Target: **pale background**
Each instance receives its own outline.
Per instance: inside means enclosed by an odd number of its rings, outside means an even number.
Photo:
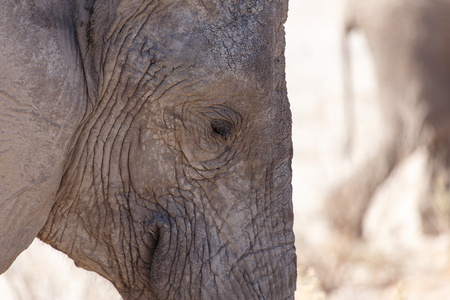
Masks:
[[[448,299],[450,292],[449,242],[446,236],[432,238],[424,237],[421,233],[416,207],[423,181],[420,175],[425,167],[425,153],[420,150],[407,159],[380,191],[365,223],[366,243],[353,243],[339,239],[329,229],[322,213],[323,199],[329,189],[343,178],[372,151],[376,151],[377,139],[382,135],[380,117],[376,99],[376,87],[369,53],[364,40],[359,35],[352,39],[352,48],[355,71],[357,127],[355,152],[352,157],[344,153],[344,143],[346,136],[339,47],[341,2],[337,0],[290,0],[290,9],[287,25],[287,78],[294,123],[293,133],[294,149],[294,197],[296,242],[299,269],[298,300],[325,299],[322,289],[328,292],[328,299],[356,300],[377,299]],[[0,278],[0,300],[58,300],[121,299],[110,284],[96,274],[76,268],[70,259],[36,240]]]

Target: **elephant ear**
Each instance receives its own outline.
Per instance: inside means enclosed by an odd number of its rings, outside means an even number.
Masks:
[[[18,255],[29,246],[47,220],[50,211],[55,201],[55,196],[60,184],[67,152],[71,147],[71,139],[85,112],[86,98],[84,94],[85,88],[72,23],[73,13],[64,1],[0,1],[0,171],[0,250],[0,273],[4,272]]]

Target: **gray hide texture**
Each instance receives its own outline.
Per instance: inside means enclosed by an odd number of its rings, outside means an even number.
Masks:
[[[292,143],[291,138],[291,119],[284,78],[284,24],[287,13],[287,0],[181,0],[129,1],[61,0],[2,0],[0,8],[0,272],[4,272],[36,236],[71,257],[77,266],[94,271],[111,281],[125,299],[293,299],[296,282],[296,259],[294,245],[291,176]]]

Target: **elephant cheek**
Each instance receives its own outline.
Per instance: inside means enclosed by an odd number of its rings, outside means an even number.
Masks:
[[[176,157],[168,147],[168,146],[161,141],[156,140],[152,140],[139,145],[131,158],[129,163],[130,177],[136,192],[140,195],[151,195],[156,196],[166,194],[169,187],[177,187],[175,167],[176,163]]]

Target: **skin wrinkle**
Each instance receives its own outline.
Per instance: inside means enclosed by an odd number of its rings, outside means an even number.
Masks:
[[[175,265],[177,266],[176,268],[179,272],[178,271],[178,276],[173,278],[173,280],[172,284],[175,285],[177,281],[180,282],[182,281],[184,271],[187,264],[186,262],[181,261],[181,257],[189,257],[189,252],[187,248],[187,245],[191,235],[191,232],[190,234],[191,228],[184,221],[184,219],[180,220],[181,217],[177,217],[176,220],[181,221],[186,224],[184,224],[185,233],[183,235],[183,243],[184,245],[178,247],[177,251],[178,251],[179,255],[177,255],[178,260]],[[182,267],[181,271],[178,266],[182,266]],[[175,223],[179,224],[179,221]],[[178,228],[181,225],[177,225]],[[177,234],[180,235],[180,233]],[[176,239],[179,240],[181,239]]]
[[[114,39],[115,43],[117,43],[117,37],[121,35],[122,32],[128,32],[128,28],[132,28],[135,26],[139,19],[132,15],[124,22],[124,26],[114,27],[112,28],[117,28],[115,32],[117,32],[116,36]],[[102,59],[104,67],[106,64],[106,57],[110,57],[109,55],[109,51],[114,48],[112,47],[107,47],[107,49],[106,54],[104,59]],[[131,24],[130,24],[129,20],[131,19],[135,20],[135,22]],[[111,41],[111,36],[107,37],[107,41]],[[144,24],[148,21],[148,17],[152,14],[149,14],[146,20],[147,21],[142,23]],[[123,47],[124,44],[122,40],[122,42],[118,43]],[[129,37],[128,36],[131,34],[127,34],[125,39]],[[116,55],[112,55],[113,59],[117,56]],[[139,30],[136,35],[136,37],[139,33]],[[103,68],[103,73],[105,73],[105,71]],[[148,7],[149,3],[146,7]],[[143,25],[141,25],[141,29]]]
[[[175,247],[174,259],[171,259],[171,263],[168,267],[169,270],[168,279],[164,288],[166,290],[170,290],[172,289],[168,286],[172,287],[175,279],[173,273],[174,275],[174,265],[178,265],[176,261],[176,260],[180,256],[176,254],[179,253],[179,248],[180,248],[177,244],[177,247]],[[172,246],[172,240],[174,240],[173,244],[174,243],[179,244],[176,242],[180,241],[176,238],[173,238],[173,235],[172,230],[178,227],[173,224],[173,218],[175,217],[170,216],[169,220],[169,224],[170,240],[169,245]],[[170,248],[169,248],[165,256],[168,256],[167,253],[171,253]],[[173,296],[171,297],[169,293],[169,298],[174,298]],[[165,202],[169,203],[167,200]]]
[[[71,204],[70,208],[71,210],[73,206]],[[94,203],[96,202],[94,201],[93,201]],[[83,176],[84,176],[84,175],[83,174]]]
[[[190,250],[189,250],[192,246],[192,240],[196,237],[193,237],[187,240],[190,240],[186,242],[186,256],[189,256]],[[185,228],[188,229],[190,227],[189,224],[185,218],[183,218],[183,220],[185,223]],[[185,270],[185,266],[188,264],[180,264],[184,266],[182,272],[181,270],[181,275],[182,277]],[[190,234],[190,230],[188,230],[186,236],[188,237],[193,234]],[[189,242],[191,246],[189,247],[188,248],[188,244]],[[176,255],[177,257],[181,257],[180,255]],[[196,225],[194,224],[193,224],[194,226]],[[193,232],[195,232],[194,230]],[[179,265],[178,263],[177,265]],[[178,209],[178,206],[177,207]]]
[[[135,106],[128,110],[127,115],[128,115],[131,110],[135,110],[138,105],[139,107],[139,103],[138,101],[135,105]],[[140,110],[141,109],[144,104],[145,106],[145,99],[144,102],[141,104],[139,109],[137,110]],[[133,95],[129,98],[131,99],[135,97],[135,95]],[[141,82],[142,81],[138,82],[141,83]],[[142,77],[141,80],[143,79]],[[117,123],[117,120],[116,121]]]
[[[73,148],[68,154],[70,154],[69,158],[65,164],[65,168],[63,169],[67,170],[70,163],[72,163],[76,165],[79,165],[80,161],[82,158],[83,151],[76,151],[79,147],[76,146],[78,142],[79,144],[80,138],[80,137],[84,136],[83,135],[79,133],[83,131],[83,126],[79,126],[77,129],[75,137],[77,137],[75,140]],[[86,137],[82,143],[81,141],[81,144],[85,145],[87,138],[87,134]],[[64,181],[66,177],[65,178],[66,174],[65,173],[61,181]],[[72,180],[72,177],[69,179]],[[60,191],[57,192],[60,193]]]
[[[258,221],[259,220],[265,220],[266,218],[266,216],[261,216],[259,215],[264,213],[264,210],[259,210],[256,215],[252,215],[252,221],[251,223],[253,227],[253,236],[252,240],[256,242],[257,241],[259,241],[258,236],[259,236],[261,231],[257,230],[260,225]],[[234,268],[238,267],[240,259],[231,267]],[[255,247],[255,243],[251,243],[250,245],[250,249],[256,248]],[[259,257],[257,257],[256,258],[259,262]],[[266,195],[266,192],[264,192],[264,195]],[[259,242],[260,245],[263,243]]]
[[[202,244],[200,240],[200,245],[201,243],[203,247],[201,247],[203,251],[203,257],[201,261],[202,266],[200,272],[201,272],[201,276],[203,279],[203,273],[206,269],[205,264],[205,259],[210,256],[211,250],[212,248],[209,236],[207,234],[206,237],[206,242],[205,244],[204,240]],[[206,233],[208,229],[208,227],[205,218],[205,216],[203,216],[203,221],[202,225],[204,225],[204,228],[202,228]],[[202,204],[200,211],[204,211],[205,209],[205,204],[202,202],[199,203]],[[199,207],[194,202],[195,207]],[[207,248],[204,247],[206,246]],[[209,286],[208,289],[209,291]]]
[[[186,233],[187,241],[186,239],[185,249],[186,257],[190,257],[191,253],[192,239],[192,228],[188,222],[185,218],[182,218],[182,220],[186,229]],[[182,269],[180,272],[181,277],[184,277],[185,275],[186,267],[189,267],[190,270],[190,264],[186,263],[181,263],[182,267]],[[188,276],[193,273],[191,272],[189,272],[188,275]]]
[[[136,291],[143,285],[134,270],[148,266],[151,262],[142,262],[140,258],[143,247],[135,246],[147,230],[141,223],[146,222],[153,224],[152,220],[142,220],[137,210],[147,210],[155,217],[161,212],[153,213],[159,208],[169,215],[164,226],[159,230],[169,238],[168,245],[160,255],[166,256],[172,264],[161,264],[162,268],[169,267],[169,275],[160,279],[167,284],[167,290],[160,286],[162,295],[186,297],[203,293],[204,298],[210,298],[213,294],[219,296],[217,286],[234,287],[232,297],[239,297],[239,281],[244,280],[239,276],[232,282],[224,283],[221,271],[232,272],[218,260],[233,261],[235,254],[227,251],[229,237],[232,233],[228,223],[234,209],[253,213],[255,209],[261,209],[259,205],[238,205],[239,187],[221,190],[232,198],[225,214],[210,203],[213,190],[198,183],[205,182],[207,186],[215,183],[215,174],[226,177],[231,164],[238,159],[245,157],[252,148],[251,141],[246,142],[248,148],[242,149],[241,141],[251,135],[251,131],[243,135],[245,129],[233,128],[231,141],[234,146],[211,161],[202,163],[204,169],[211,169],[214,173],[199,172],[197,162],[191,162],[178,143],[178,149],[169,147],[177,159],[167,161],[167,165],[179,165],[174,168],[177,185],[190,186],[191,191],[182,189],[178,193],[184,196],[177,197],[173,195],[161,196],[161,190],[141,189],[146,183],[137,182],[130,173],[132,157],[135,148],[141,148],[141,135],[145,132],[158,128],[161,132],[173,130],[171,116],[167,116],[166,111],[170,109],[159,103],[170,97],[176,97],[169,91],[186,85],[190,82],[173,82],[179,79],[176,73],[189,72],[186,66],[179,66],[177,71],[167,66],[160,68],[150,80],[141,75],[135,80],[139,71],[146,68],[141,65],[133,69],[126,67],[130,64],[138,64],[135,53],[131,53],[122,61],[116,60],[112,69],[104,68],[103,73],[113,72],[118,77],[112,77],[102,85],[102,97],[97,105],[104,110],[91,114],[95,121],[88,120],[85,124],[83,131],[90,132],[88,138],[80,138],[82,154],[74,156],[81,167],[69,172],[66,182],[80,182],[77,189],[70,186],[61,193],[73,197],[74,190],[78,199],[84,193],[102,186],[96,193],[96,197],[104,197],[107,203],[97,202],[88,214],[95,215],[109,204],[112,211],[118,202],[123,213],[109,226],[121,225],[117,227],[122,249],[110,248],[115,254],[115,261],[125,260],[126,264],[118,264],[118,274],[122,275],[122,289],[128,288],[133,282],[137,282]],[[214,135],[210,127],[210,121],[208,117],[204,122],[196,121],[201,137],[196,136],[198,131],[192,131],[198,141],[203,143],[199,146],[208,152],[215,153],[210,149],[221,149],[223,142],[218,135]],[[181,278],[200,281],[205,287],[204,291],[196,291],[194,286],[186,288],[180,285]],[[123,185],[123,193],[111,193],[115,187],[111,178],[119,167],[118,176]],[[132,46],[134,41],[140,33],[123,36],[122,50]],[[213,119],[232,119],[226,110],[217,112]],[[139,87],[147,82],[152,91],[145,100],[140,91],[148,88]],[[158,147],[157,142],[150,137],[142,142],[154,148]],[[114,62],[107,57],[115,52],[108,46],[103,59]],[[160,113],[159,116],[144,117],[147,111]],[[213,166],[220,162],[225,163],[225,170]],[[102,185],[93,184],[88,182],[92,179],[102,181]],[[149,82],[155,77],[162,78],[159,83]],[[247,194],[247,189],[256,190],[253,184],[241,192]],[[254,233],[246,237],[250,246]],[[87,168],[91,169],[93,176],[86,176]],[[251,195],[255,204],[262,200]],[[145,73],[158,62],[150,63]],[[258,290],[259,295],[264,295],[268,290]],[[113,167],[117,155],[119,155],[119,163]],[[182,119],[181,126],[191,127]],[[252,290],[252,283],[242,288]],[[214,96],[204,97],[213,103]],[[103,217],[98,222],[107,222],[108,218]],[[247,275],[247,281],[252,282],[252,275]],[[158,206],[149,202],[156,198]],[[214,267],[209,261],[218,259]],[[90,150],[96,149],[100,150],[92,155]],[[166,154],[162,153],[158,158],[166,158]],[[104,267],[104,274],[111,272]],[[134,20],[130,17],[124,24]],[[150,123],[150,128],[145,127],[146,122]],[[112,46],[114,39],[112,35],[110,41]],[[139,31],[144,30],[144,26],[140,26]],[[256,153],[248,157],[258,157]],[[211,211],[211,215],[201,215]],[[108,78],[103,74],[101,80]],[[230,99],[219,100],[224,103]],[[245,124],[245,127],[257,126]],[[197,173],[193,179],[191,173]],[[122,98],[126,103],[119,103]],[[210,141],[210,148],[206,143]],[[146,279],[152,278],[149,274]],[[116,72],[118,67],[121,72]],[[198,155],[196,160],[202,157]],[[225,198],[219,201],[229,200]]]
[[[118,44],[120,45],[119,49],[119,53],[125,52],[126,53],[122,55],[127,55],[127,51],[122,51],[126,45],[127,47],[128,45],[127,50],[128,49],[130,45],[124,42],[131,36],[131,33],[127,33],[129,34],[126,34],[124,39],[119,43]],[[114,64],[113,70],[117,68],[117,64],[120,59],[115,59],[116,57],[120,58],[120,55],[119,56],[113,55],[112,56],[112,61],[113,59],[115,66]],[[129,26],[123,27],[120,28],[118,35],[123,31],[129,31],[125,29],[131,28],[136,24],[134,23]],[[109,50],[114,48],[116,47],[108,47],[107,50],[105,59],[106,61],[106,57],[110,58],[109,51]],[[139,34],[140,30],[138,30],[135,35],[134,38],[132,38],[130,43],[132,43]],[[112,80],[112,76],[108,81],[109,82],[113,81]],[[117,38],[117,36],[114,40],[116,41],[115,44],[117,44]],[[107,65],[105,61],[104,61],[103,65],[105,66]],[[105,73],[105,71],[103,68],[103,73]],[[112,72],[113,76],[114,72]],[[149,19],[145,20],[148,21],[148,20]],[[146,22],[142,23],[145,24],[145,23]],[[136,22],[138,21],[137,19]]]
[[[265,182],[270,184],[269,188],[270,192],[267,196],[270,200],[268,206],[267,203],[264,209],[262,210],[266,212],[265,220],[270,220],[272,216],[267,214],[266,208],[269,209],[270,205],[274,202],[272,196],[274,191],[273,188],[273,175],[271,171],[267,170],[267,178]],[[272,262],[278,261],[273,257],[273,252],[276,246],[272,246],[272,251],[268,251],[264,252],[266,254],[265,261]],[[266,229],[265,235],[260,235],[259,232],[256,235],[256,237],[261,236],[261,238],[265,239],[265,237],[272,233],[270,229],[267,229],[267,227],[270,222],[263,222],[262,230]],[[271,263],[263,264],[266,268],[261,274],[274,274],[274,270]],[[264,242],[260,243],[262,247],[266,244]],[[275,290],[272,285],[269,290]],[[268,284],[271,285],[273,281],[269,281]],[[268,169],[273,170],[273,167]],[[258,277],[257,282],[260,282]],[[257,274],[260,274],[258,271]]]
[[[137,102],[135,106],[133,109],[135,109],[135,108],[138,104]],[[132,119],[130,122],[130,125],[133,121]],[[110,133],[108,134],[111,134],[111,130]],[[116,121],[117,123],[117,118]],[[141,80],[142,80],[142,79],[141,78]],[[145,102],[144,101],[144,103],[145,103]],[[142,105],[141,106],[142,108]],[[139,110],[140,110],[140,109],[139,108]],[[128,114],[128,113],[127,112],[127,114]],[[114,140],[114,142],[115,142],[115,141]]]
[[[144,4],[146,9],[151,3],[152,5],[152,1],[147,1],[145,2],[141,2],[141,5],[136,9],[134,13],[129,14],[131,13],[125,14],[125,15],[124,19],[116,16],[115,20],[117,20],[109,26],[108,30],[105,34],[105,38],[107,42],[108,41],[111,40],[113,35],[117,32],[127,27],[128,24],[130,24],[130,20],[132,20],[135,18],[132,18],[136,16],[142,11],[144,10],[140,9]]]
[[[173,294],[171,296],[170,292],[174,289],[170,288],[173,287],[173,282],[175,279],[173,275],[172,277],[173,271],[176,267],[174,267],[175,263],[175,259],[170,259],[171,263],[169,265],[169,270],[168,279],[166,283],[165,290],[169,290],[169,298],[175,298]],[[178,239],[173,238],[172,230],[177,227],[175,227],[172,223],[172,218],[169,218],[169,223],[170,227],[169,231],[170,233],[169,240],[169,247],[167,251],[165,256],[168,256],[168,253],[171,253],[170,248],[172,247],[173,243],[177,244]],[[178,248],[179,247],[175,247],[175,257],[177,257],[176,252],[177,254]],[[174,242],[171,241],[174,240]]]
[[[153,13],[153,11],[151,11],[147,14],[146,18],[139,29],[136,34],[136,36],[139,36],[139,34],[144,27],[149,25],[145,25],[151,22],[149,22],[150,15],[151,16]],[[119,34],[123,31],[128,31],[128,28],[133,28],[136,24],[138,21],[138,19],[136,19],[136,21],[128,26],[119,27],[120,29],[117,35],[121,35]],[[124,42],[120,42],[119,44],[120,44],[119,52],[123,52],[120,50],[122,50],[125,44]],[[108,47],[108,52],[109,50],[109,49],[113,49],[115,47]],[[133,15],[132,17],[131,15],[129,19],[133,19]],[[116,57],[117,56],[113,55],[113,61],[115,56]],[[102,64],[105,66],[106,64],[107,63]],[[124,24],[129,24],[128,22]],[[128,37],[130,34],[127,35],[127,36]],[[147,5],[146,8],[148,7]]]
[[[120,230],[128,230],[126,235],[120,237],[121,242],[122,240],[122,249],[128,249],[128,251],[122,251],[125,260],[125,264],[124,281],[133,284],[136,280],[132,271],[134,269],[136,269],[132,267],[132,262],[136,261],[133,256],[135,252],[131,250],[131,245],[136,243],[135,234],[131,227],[134,223],[133,216],[130,210],[130,199],[131,199],[130,195],[127,197],[120,197],[120,199],[125,201],[116,200],[121,206],[126,208],[123,210],[121,210],[120,219],[120,224],[128,224],[128,226],[119,226]],[[120,162],[119,165],[122,165],[124,160],[126,161],[125,169],[128,170],[129,168],[129,161],[131,146],[131,141],[125,142],[128,137],[126,134],[121,143],[119,158]],[[124,179],[123,172],[120,167],[120,170],[122,180]],[[126,236],[130,237],[130,242],[127,242]],[[131,259],[128,259],[127,254],[131,254]],[[126,156],[121,154],[126,153]],[[124,219],[127,221],[122,221]],[[131,218],[131,221],[128,220]]]

